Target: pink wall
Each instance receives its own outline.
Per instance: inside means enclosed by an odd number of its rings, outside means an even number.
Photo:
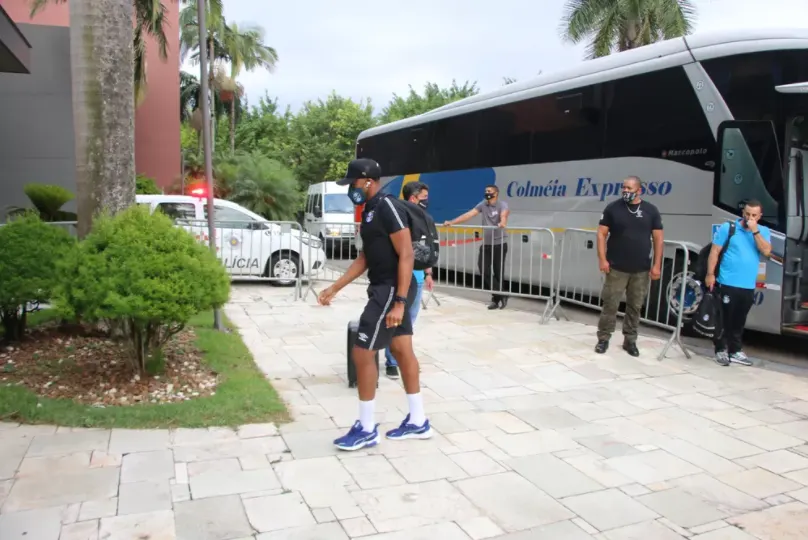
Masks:
[[[147,69],[148,87],[146,97],[137,109],[135,121],[135,138],[136,172],[155,178],[159,186],[168,187],[174,180],[179,178],[181,169],[179,103],[179,2],[175,0],[163,0],[163,4],[168,9],[166,31],[168,42],[168,60],[161,60],[156,46],[151,39],[147,43]],[[56,26],[69,26],[69,8],[67,3],[49,4],[30,20],[30,0],[0,0],[0,4],[15,22]]]

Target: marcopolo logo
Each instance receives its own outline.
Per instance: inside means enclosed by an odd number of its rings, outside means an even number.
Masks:
[[[568,185],[561,183],[558,178],[544,183],[529,180],[524,182],[513,181],[509,183],[506,189],[506,195],[510,198],[552,198],[567,197]],[[597,182],[589,177],[581,177],[577,181],[572,197],[596,197],[603,201],[609,198],[618,197],[622,189],[622,182]],[[642,196],[667,196],[672,190],[672,184],[668,181],[643,183]]]
[[[575,195],[577,197],[598,197],[602,202],[609,198],[619,196],[622,190],[622,182],[613,182],[605,183],[592,181],[592,178],[579,178],[577,184]],[[658,182],[652,181],[643,184],[641,194],[644,196],[666,196],[671,192],[672,188],[671,182],[667,181]]]

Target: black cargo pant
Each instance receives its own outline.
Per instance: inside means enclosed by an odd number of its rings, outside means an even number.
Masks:
[[[609,341],[615,330],[618,308],[624,293],[626,297],[626,311],[622,327],[622,331],[625,343],[636,343],[639,323],[647,293],[650,277],[648,271],[629,273],[612,269],[606,274],[601,296],[603,306],[598,325],[597,337],[599,341]]]
[[[742,351],[742,338],[748,314],[754,303],[754,289],[745,289],[722,285],[716,285],[718,298],[721,305],[721,317],[719,329],[714,339],[715,352],[725,351],[730,355]]]
[[[503,274],[502,270],[505,264],[508,248],[508,243],[500,243],[502,244],[484,245],[480,248],[478,256],[478,268],[483,279],[483,286],[486,291],[501,291],[503,284]],[[494,293],[492,296],[492,302],[499,302],[505,296]]]

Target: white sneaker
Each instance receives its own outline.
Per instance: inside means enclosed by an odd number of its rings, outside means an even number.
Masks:
[[[726,351],[717,351],[714,358],[716,363],[722,366],[730,366],[730,360],[728,355]]]
[[[752,366],[752,362],[750,361],[745,353],[740,351],[729,356],[730,362],[735,363],[746,366]]]

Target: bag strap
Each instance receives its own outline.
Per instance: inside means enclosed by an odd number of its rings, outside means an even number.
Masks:
[[[720,266],[725,254],[728,249],[731,240],[736,231],[736,223],[734,222],[730,222],[728,235],[726,240],[719,254],[718,260],[716,264],[715,275],[718,276],[719,274]]]

